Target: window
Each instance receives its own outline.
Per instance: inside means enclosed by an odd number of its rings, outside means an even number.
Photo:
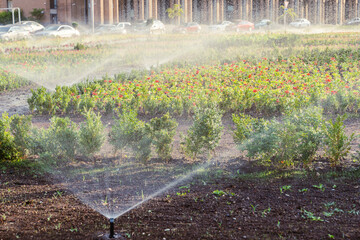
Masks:
[[[13,8],[13,4],[12,0],[7,0],[7,8]]]
[[[50,0],[50,9],[57,9],[57,0]]]

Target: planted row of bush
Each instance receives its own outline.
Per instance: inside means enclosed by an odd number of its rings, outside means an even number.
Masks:
[[[322,108],[315,107],[302,110],[298,110],[287,113],[281,120],[267,120],[260,118],[256,118],[243,114],[233,114],[234,130],[234,142],[239,146],[240,150],[245,151],[250,159],[257,159],[266,165],[271,165],[279,168],[296,167],[310,167],[319,150],[323,150],[332,167],[338,167],[349,154],[351,142],[354,138],[354,134],[346,136],[344,122],[346,115],[339,116],[334,120],[323,119]],[[52,117],[49,129],[43,129],[31,128],[31,117],[14,115],[11,119],[5,114],[0,122],[0,156],[2,160],[14,160],[29,154],[38,156],[42,163],[49,164],[75,160],[80,154],[91,160],[95,153],[99,152],[106,138],[105,133],[105,128],[101,121],[101,115],[88,111],[84,113],[86,120],[78,126],[68,118]],[[124,150],[130,150],[139,161],[146,163],[151,156],[152,147],[160,158],[168,162],[171,157],[173,140],[176,133],[177,122],[170,117],[169,113],[146,122],[139,120],[136,111],[127,108],[115,119],[110,131],[108,141],[113,147],[115,154],[118,150],[123,154]],[[221,137],[223,126],[221,121],[222,113],[216,107],[211,105],[205,108],[197,108],[194,115],[194,123],[182,138],[181,147],[186,156],[193,159],[204,153],[213,154]]]
[[[5,70],[0,69],[0,92],[20,88],[21,86],[25,86],[30,84],[30,82],[22,78],[17,76],[14,74],[10,73]]]
[[[133,108],[145,114],[155,115],[169,112],[176,115],[193,113],[195,108],[199,106],[205,106],[210,102],[214,102],[225,112],[241,112],[254,111],[265,114],[281,113],[290,109],[299,109],[313,105],[320,105],[328,112],[357,112],[360,107],[360,95],[357,87],[359,83],[356,72],[360,71],[358,64],[349,60],[345,63],[340,63],[334,58],[330,59],[330,63],[318,64],[314,61],[311,65],[303,60],[296,58],[286,60],[271,61],[267,59],[254,63],[245,60],[234,63],[226,63],[222,65],[202,66],[169,69],[157,72],[152,72],[149,77],[139,73],[136,78],[119,75],[117,79],[108,78],[90,83],[75,85],[71,87],[57,87],[54,93],[47,92],[43,87],[34,91],[28,102],[31,110],[41,113],[58,113],[81,112],[85,109],[93,109],[97,111],[111,113],[118,109]]]
[[[78,125],[67,118],[62,118],[55,116],[51,118],[49,129],[35,128],[31,127],[31,117],[14,115],[10,119],[5,113],[0,122],[1,126],[0,131],[1,135],[0,144],[0,160],[12,161],[28,155],[38,156],[38,160],[44,167],[49,166],[58,165],[76,160],[78,157],[95,160],[94,155],[100,151],[107,137],[105,133],[105,128],[101,120],[101,116],[91,111],[84,112],[85,122]],[[113,146],[114,152],[128,150],[134,153],[134,157],[145,164],[151,156],[152,148],[153,147],[158,157],[166,161],[171,160],[172,146],[178,123],[167,113],[160,117],[153,118],[147,123],[138,119],[136,110],[126,109],[115,119],[108,136],[108,142]],[[199,153],[214,151],[219,142],[222,128],[221,119],[221,115],[216,108],[208,107],[197,111],[194,117],[194,124],[190,129],[184,139],[182,147],[186,155],[194,159]]]

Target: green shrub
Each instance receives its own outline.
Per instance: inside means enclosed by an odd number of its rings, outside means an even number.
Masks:
[[[76,126],[69,118],[60,118],[55,116],[51,118],[51,124],[48,130],[48,134],[51,136],[52,140],[54,146],[53,147],[58,158],[63,158],[69,160],[74,160],[77,147],[77,142],[78,136]]]
[[[129,109],[130,110],[124,110],[122,114],[120,114],[118,119],[114,121],[114,123],[112,126],[110,134],[110,143],[113,147],[115,151],[115,153],[119,150],[122,152],[126,147],[131,146],[134,142],[136,133],[138,130],[140,126],[141,129],[142,125],[140,122],[137,118],[137,112],[133,110]]]
[[[11,133],[12,134],[14,139],[14,143],[19,151],[24,155],[26,154],[26,150],[29,148],[28,141],[30,133],[31,125],[31,121],[32,117],[30,116],[26,116],[24,115],[20,116],[16,114],[11,117],[10,127]]]
[[[12,24],[13,23],[12,18],[12,12],[10,11],[2,11],[4,12],[0,12],[0,24],[4,24],[4,25],[8,24]],[[18,10],[15,10],[14,12],[15,22],[19,22],[18,14]],[[26,20],[26,19],[23,14],[23,12],[21,9],[20,11],[21,18],[23,21]]]
[[[86,49],[85,45],[81,43],[78,43],[74,46],[74,50],[82,50]]]
[[[10,124],[11,120],[6,112],[5,114],[2,114],[2,118],[0,120],[0,162],[3,161],[15,161],[20,159],[21,155],[21,154],[16,147],[15,143],[14,142],[14,138],[11,134],[9,128],[10,130]]]
[[[318,108],[308,108],[308,109],[291,112],[284,117],[281,122],[274,120],[267,123],[263,121],[247,120],[250,117],[245,117],[243,121],[239,120],[237,124],[244,122],[250,122],[245,130],[246,131],[240,131],[240,133],[246,132],[246,141],[238,142],[240,150],[246,150],[248,158],[254,158],[261,159],[264,163],[268,162],[277,167],[287,167],[292,166],[297,162],[307,165],[311,164],[311,162],[320,146],[323,135],[322,128],[322,111]]]
[[[214,152],[219,143],[221,137],[221,133],[223,128],[221,120],[222,116],[222,112],[213,104],[203,108],[196,108],[193,119],[194,119],[193,124],[188,131],[182,143],[182,147],[185,153],[188,157],[195,158],[206,150],[210,152]]]
[[[159,157],[167,161],[171,158],[172,146],[173,139],[176,133],[176,129],[178,125],[176,121],[170,117],[169,113],[168,113],[159,118],[155,118],[151,119],[149,124],[146,125],[151,136],[153,144],[155,145],[155,150]]]
[[[261,129],[265,126],[267,122],[264,120],[260,118],[261,119],[254,118],[248,115],[242,114],[238,114],[240,115],[233,114],[232,117],[233,122],[235,126],[235,131],[234,129],[233,136],[234,142],[240,144],[245,140],[249,138],[254,131],[257,131]]]
[[[131,147],[135,154],[136,159],[144,163],[146,163],[149,159],[151,155],[151,147],[152,141],[151,137],[145,128],[145,125],[141,124],[140,123],[140,127],[135,131],[134,136],[134,141],[131,146]]]
[[[30,111],[34,112],[35,108],[41,115],[44,112],[51,114],[55,113],[56,109],[55,108],[54,100],[51,93],[48,92],[45,87],[41,87],[35,90],[31,89],[32,95],[31,97],[27,99],[27,101],[29,105]]]
[[[79,24],[76,22],[72,22],[72,27],[76,29],[78,28]]]
[[[297,159],[299,160],[306,166],[310,165],[315,156],[316,153],[321,145],[324,134],[322,130],[323,122],[322,109],[314,107],[315,108],[308,108],[304,110],[300,110],[293,113],[289,116],[289,122],[296,126],[296,132],[298,133],[299,137],[297,141],[297,150],[298,148]]]
[[[323,128],[324,129],[325,137],[324,141],[325,147],[325,152],[330,161],[332,167],[338,166],[341,162],[341,160],[345,158],[348,154],[351,148],[350,144],[354,137],[354,133],[350,135],[350,137],[346,136],[344,123],[343,123],[347,116],[345,115],[337,117],[335,121],[331,120],[326,123]]]
[[[48,130],[40,128],[40,129],[36,128],[32,128],[30,132],[31,132],[29,136],[28,141],[29,150],[30,154],[37,156],[37,161],[39,169],[46,171],[50,171],[54,170],[54,166],[58,163],[62,164],[62,161],[58,161],[58,151],[57,146],[52,136]]]
[[[86,156],[89,157],[91,156],[100,150],[105,140],[104,129],[105,129],[101,121],[101,117],[100,114],[95,114],[93,111],[90,110],[85,112],[83,115],[86,117],[85,123],[80,124],[79,139],[79,145],[81,153]]]

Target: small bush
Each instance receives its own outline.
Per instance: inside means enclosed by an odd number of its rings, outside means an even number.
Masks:
[[[117,120],[115,120],[110,133],[110,143],[113,147],[115,151],[115,153],[119,150],[122,152],[126,147],[131,146],[134,142],[135,138],[133,137],[137,134],[135,134],[142,125],[137,118],[137,112],[133,110],[124,110]]]
[[[86,49],[85,45],[81,43],[78,43],[74,46],[74,50],[82,50]]]
[[[337,117],[335,121],[331,120],[326,123],[323,128],[324,129],[325,137],[324,141],[326,154],[330,161],[332,167],[338,166],[341,162],[341,160],[345,158],[348,154],[351,148],[350,144],[354,137],[354,133],[350,135],[350,137],[346,136],[344,123],[343,123],[347,116],[345,115]]]
[[[267,123],[263,121],[257,121],[248,117],[244,117],[245,120],[240,120],[235,124],[236,126],[243,122],[249,122],[246,128],[240,125],[240,129],[246,129],[240,131],[236,130],[241,133],[246,132],[246,141],[238,142],[240,150],[246,150],[248,158],[255,158],[263,160],[265,162],[269,162],[273,165],[279,167],[287,167],[292,166],[297,162],[303,163],[305,166],[310,164],[320,146],[323,137],[322,126],[322,111],[318,108],[308,108],[308,109],[291,112],[285,116],[281,122],[274,120]]]
[[[54,149],[56,149],[56,154],[58,157],[70,160],[74,159],[77,147],[77,138],[78,140],[76,125],[68,118],[60,118],[55,116],[51,118],[51,124],[48,130],[49,134],[51,137],[54,144]]]
[[[14,161],[20,159],[21,155],[21,154],[16,147],[16,146],[14,142],[14,138],[11,134],[9,128],[10,130],[10,126],[11,120],[6,112],[2,114],[2,118],[0,120],[0,162],[3,161]]]
[[[105,140],[104,131],[104,127],[101,121],[101,117],[100,114],[96,114],[92,111],[91,110],[87,111],[83,114],[86,118],[86,122],[80,125],[79,138],[79,145],[81,153],[88,157],[92,156],[94,154],[100,150]]]
[[[13,134],[14,139],[14,143],[19,151],[24,155],[26,154],[26,150],[29,148],[28,141],[30,133],[31,125],[31,121],[32,117],[30,116],[26,116],[24,115],[20,116],[16,114],[11,117],[10,128],[12,136]]]
[[[176,128],[178,125],[176,121],[170,117],[169,113],[168,113],[159,118],[155,118],[151,119],[149,124],[147,124],[148,132],[149,130],[154,146],[155,144],[155,150],[159,157],[167,161],[171,158],[172,146],[173,139],[176,133]]]
[[[235,129],[233,135],[234,142],[240,144],[245,140],[249,138],[253,132],[257,131],[261,129],[266,125],[266,121],[262,119],[260,119],[254,118],[248,115],[242,114],[238,114],[240,115],[233,114],[232,117],[233,122],[235,126]]]
[[[72,22],[72,27],[76,29],[78,28],[79,24],[76,22]]]
[[[141,127],[137,129],[137,130],[134,135],[134,141],[131,146],[133,151],[134,151],[136,159],[144,163],[146,163],[149,159],[151,155],[151,147],[152,141],[151,137],[145,129],[145,125],[141,124]]]
[[[188,157],[195,158],[206,150],[210,152],[214,152],[219,143],[221,137],[221,133],[223,128],[221,120],[222,116],[222,112],[214,105],[212,104],[208,106],[203,108],[196,108],[194,116],[194,122],[188,131],[182,143],[182,147],[185,153]]]

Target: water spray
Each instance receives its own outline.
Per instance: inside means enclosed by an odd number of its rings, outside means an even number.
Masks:
[[[109,238],[115,238],[114,225],[114,218],[110,218],[110,233]]]

